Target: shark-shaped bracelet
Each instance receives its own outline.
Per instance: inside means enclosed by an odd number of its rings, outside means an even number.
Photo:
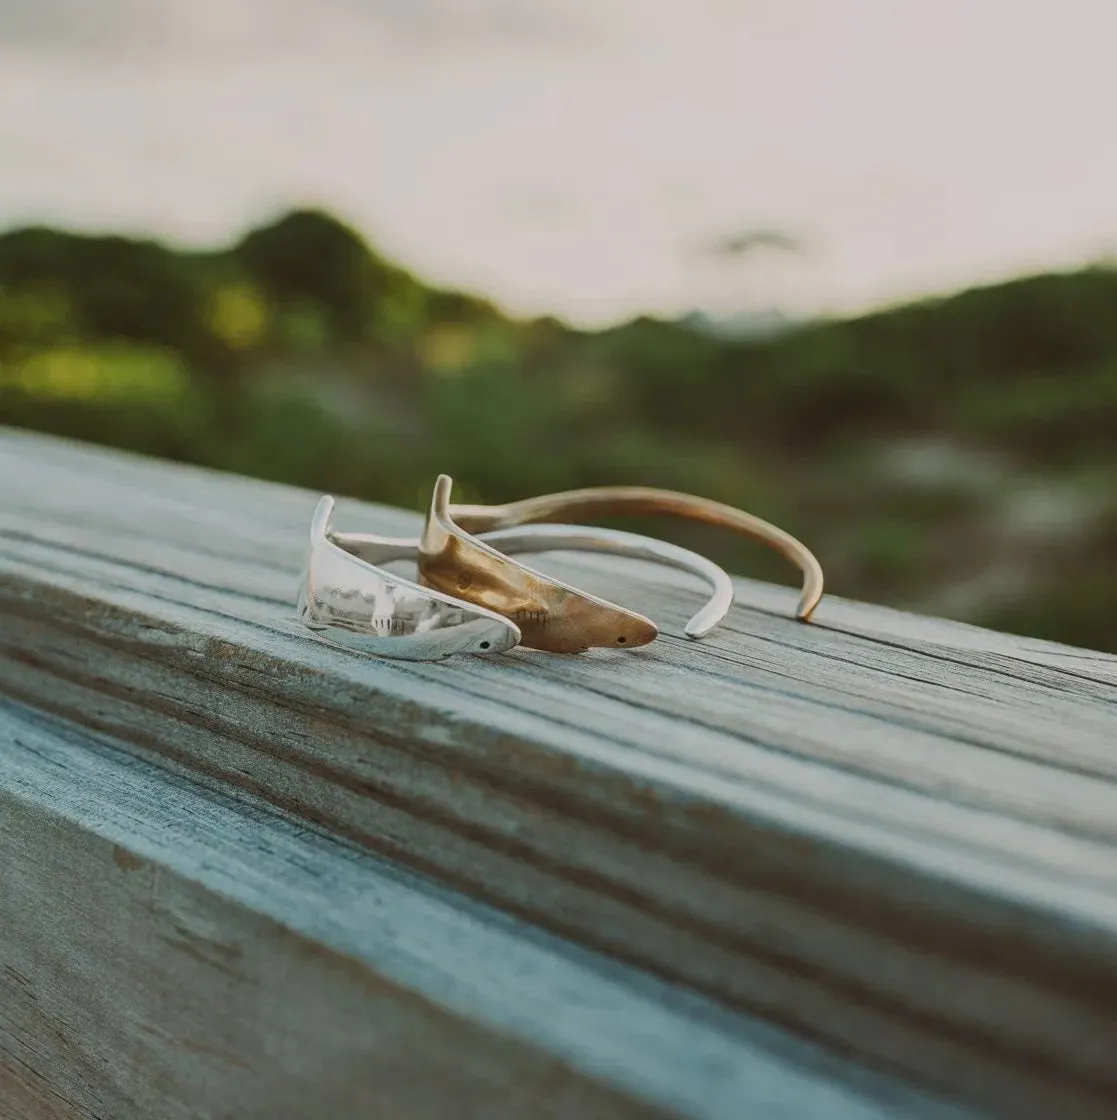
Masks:
[[[770,546],[801,568],[803,584],[796,617],[807,621],[823,595],[823,569],[807,547],[783,530],[751,514],[717,502],[687,494],[644,487],[600,487],[556,493],[499,506],[451,505],[452,478],[442,474],[436,482],[418,553],[419,572],[425,584],[510,617],[520,626],[524,646],[560,652],[574,652],[590,647],[640,644],[644,635],[625,628],[623,617],[587,608],[583,594],[499,552],[491,536],[480,537],[473,534],[542,522],[566,522],[596,515],[631,514],[668,514],[725,528]],[[687,636],[700,637],[710,629],[703,619],[694,619]],[[663,542],[652,542],[652,547],[663,547]]]

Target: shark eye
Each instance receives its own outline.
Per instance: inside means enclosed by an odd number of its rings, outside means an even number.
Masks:
[[[626,643],[627,639],[624,635],[617,637],[617,643],[622,644]]]
[[[479,643],[479,648],[483,650],[489,649],[491,644],[489,641],[486,640]]]

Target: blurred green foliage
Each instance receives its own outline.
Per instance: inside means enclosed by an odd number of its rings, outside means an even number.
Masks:
[[[643,318],[599,333],[575,330],[555,320],[515,321],[483,298],[432,288],[374,252],[355,232],[323,212],[294,211],[219,252],[186,252],[149,241],[30,228],[0,236],[0,421],[310,487],[418,507],[437,471],[450,471],[470,497],[497,500],[603,482],[634,482],[690,490],[749,508],[806,539],[824,560],[832,591],[1117,651],[1117,271],[1106,268],[1029,278],[849,320],[818,322],[775,336],[727,339],[682,323]],[[736,570],[779,579],[788,573],[754,547],[685,525],[634,524],[702,548]]]

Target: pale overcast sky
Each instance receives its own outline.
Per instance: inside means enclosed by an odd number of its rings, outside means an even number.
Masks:
[[[0,227],[33,220],[151,232],[194,243],[214,243],[295,203],[323,203],[360,227],[374,241],[428,278],[486,291],[516,310],[560,312],[593,323],[641,310],[784,308],[795,313],[855,309],[1022,272],[1117,255],[1117,2],[1103,0],[323,0],[0,0]],[[707,248],[751,229],[783,233],[799,245],[720,259]]]

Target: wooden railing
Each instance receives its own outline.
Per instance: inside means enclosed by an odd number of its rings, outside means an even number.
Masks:
[[[702,592],[671,571],[591,556],[542,558],[539,565],[657,618],[665,634],[648,648],[563,657],[526,651],[429,665],[381,661],[326,645],[293,619],[294,592],[316,494],[4,430],[0,434],[0,1116],[22,1118],[646,1117],[1117,1116],[1117,658],[827,598],[809,626],[790,619],[795,592],[743,580],[729,624],[698,644],[677,636]],[[340,501],[338,523],[404,535],[418,524],[412,514]]]

